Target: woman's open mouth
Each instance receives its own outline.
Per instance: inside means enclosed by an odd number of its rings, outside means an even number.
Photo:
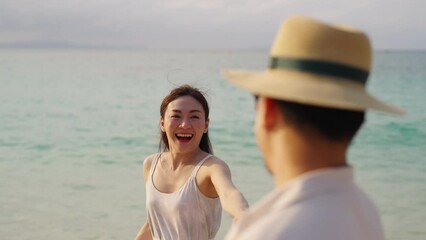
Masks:
[[[194,134],[177,134],[175,135],[177,139],[181,142],[188,142],[192,139],[193,135]]]

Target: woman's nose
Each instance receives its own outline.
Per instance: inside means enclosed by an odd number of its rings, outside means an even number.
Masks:
[[[182,128],[186,128],[190,126],[190,119],[186,118],[183,118],[181,123],[180,126]]]

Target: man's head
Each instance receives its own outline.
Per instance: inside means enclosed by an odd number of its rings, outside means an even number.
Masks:
[[[317,152],[316,149],[323,153],[327,152],[326,149],[332,149],[336,155],[339,151],[344,154],[351,141],[360,128],[364,121],[365,115],[365,111],[358,111],[337,109],[303,104],[282,100],[273,99],[266,96],[256,96],[256,123],[255,130],[257,143],[264,156],[266,166],[272,174],[274,165],[271,161],[278,148],[281,153],[283,151],[293,156],[294,151],[300,156],[299,152],[304,152],[307,157],[307,151]],[[334,161],[334,159],[327,159],[327,161]]]
[[[289,129],[285,134],[290,134],[294,131],[306,137],[318,137],[329,143],[348,144],[363,123],[366,110],[371,109],[392,114],[403,115],[403,110],[380,101],[369,93],[366,88],[367,79],[370,72],[372,60],[372,52],[370,43],[367,35],[360,31],[347,26],[326,24],[303,16],[290,17],[284,22],[278,32],[271,50],[270,63],[269,68],[263,72],[253,72],[241,70],[229,70],[224,72],[225,76],[234,84],[249,91],[256,96],[260,97],[257,107],[256,120],[256,138],[268,141],[262,145],[267,149],[274,140],[267,138],[275,138],[277,134],[277,129]]]

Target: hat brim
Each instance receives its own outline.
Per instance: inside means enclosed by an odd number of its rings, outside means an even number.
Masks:
[[[224,70],[223,74],[231,83],[252,93],[258,95],[268,96],[275,99],[285,100],[300,103],[318,106],[342,109],[346,110],[363,111],[370,109],[395,115],[404,115],[405,111],[401,108],[384,103],[367,92],[363,84],[344,79],[320,75],[297,71],[277,70],[269,69],[263,72],[259,72],[240,70]]]

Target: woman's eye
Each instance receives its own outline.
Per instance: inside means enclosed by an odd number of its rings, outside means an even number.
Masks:
[[[191,116],[191,119],[199,119],[199,116]]]
[[[179,118],[181,117],[178,115],[172,115],[171,117],[172,119]]]

